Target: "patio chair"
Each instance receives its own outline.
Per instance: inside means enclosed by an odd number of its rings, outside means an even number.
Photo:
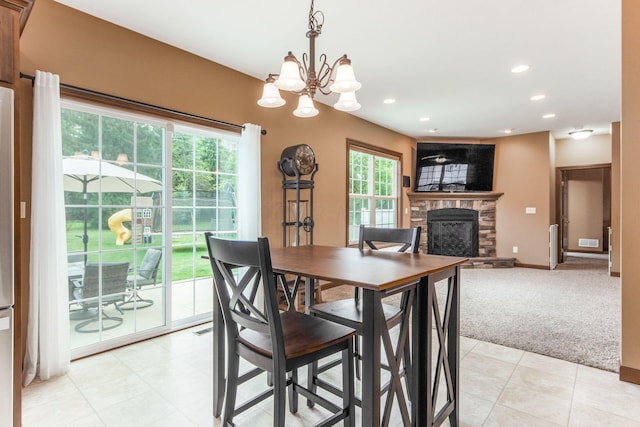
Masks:
[[[122,324],[123,318],[110,316],[104,312],[104,305],[112,304],[123,315],[117,303],[124,301],[127,284],[128,262],[115,262],[107,263],[87,262],[83,279],[75,283],[74,297],[84,309],[98,308],[94,316],[75,325],[75,331],[83,333],[97,332],[112,329]],[[90,324],[102,321],[102,325],[92,329],[86,329]],[[104,323],[110,323],[107,327]]]
[[[149,285],[154,286],[157,281],[157,276],[161,258],[162,250],[148,248],[141,262],[136,274],[127,276],[127,283],[132,292],[128,299],[118,306],[122,310],[129,310],[146,308],[153,305],[154,301],[150,299],[143,299],[138,292],[141,286],[145,286]],[[130,304],[133,305],[129,307],[123,307]]]
[[[363,250],[366,246],[371,249],[378,250],[377,244],[386,244],[400,252],[419,253],[421,227],[409,228],[377,228],[361,226],[359,237],[359,249]],[[354,291],[354,298],[315,304],[310,307],[310,314],[325,319],[353,328],[357,331],[358,335],[362,335],[363,322],[362,315],[362,303],[357,286]],[[404,325],[408,325],[411,306],[414,297],[415,283],[409,283],[403,290],[399,307],[388,303],[382,303],[385,320],[388,330],[401,324],[401,331],[406,331]],[[394,353],[404,351],[404,372],[407,382],[410,382],[410,350],[409,341],[404,337],[404,343],[399,342],[400,349],[392,349]],[[360,364],[359,343],[357,338],[355,343],[356,375],[359,379]],[[318,374],[334,366],[336,361],[317,368]],[[318,379],[318,384],[322,387],[323,381]]]
[[[345,425],[353,426],[355,419],[353,392],[354,383],[352,342],[356,332],[350,328],[292,310],[279,312],[276,291],[276,278],[272,270],[268,238],[259,238],[257,242],[223,240],[213,237],[212,233],[205,233],[217,297],[222,309],[227,339],[227,365],[225,403],[222,424],[226,426],[233,425],[233,417],[272,395],[274,399],[273,426],[283,427],[285,423],[286,388],[289,388],[289,407],[292,414],[297,411],[299,394],[328,410],[333,414],[320,425],[332,425],[344,420]],[[342,379],[344,391],[341,406],[312,393],[297,382],[297,369],[334,353],[342,353]],[[266,372],[272,376],[268,382],[271,387],[236,408],[237,385],[261,372]],[[257,367],[252,371],[239,376],[239,361],[240,357]],[[263,290],[264,300],[254,302],[251,297],[259,287]]]

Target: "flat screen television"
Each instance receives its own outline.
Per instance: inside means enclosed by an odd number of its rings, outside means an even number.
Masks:
[[[418,142],[416,152],[416,164],[414,186],[414,192],[489,192],[493,190],[493,174],[495,145],[483,144],[458,144],[450,143]]]

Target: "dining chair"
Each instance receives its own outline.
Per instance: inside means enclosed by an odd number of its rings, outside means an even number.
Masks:
[[[74,282],[74,299],[86,310],[97,307],[96,315],[75,325],[75,331],[84,333],[104,331],[115,328],[123,323],[123,317],[111,316],[104,312],[104,305],[113,304],[117,311],[123,314],[118,305],[124,300],[127,284],[126,278],[129,266],[129,262],[109,262],[99,263],[89,261],[85,266],[83,278]],[[103,324],[91,329],[86,329],[89,325],[102,320]],[[107,319],[109,324],[105,325]]]
[[[207,232],[205,234],[217,298],[221,307],[227,339],[227,366],[223,426],[232,425],[235,416],[272,395],[274,400],[273,426],[284,426],[285,416],[286,390],[289,389],[289,408],[292,413],[298,412],[298,394],[333,413],[320,425],[333,425],[341,421],[347,426],[353,426],[355,421],[354,403],[353,340],[355,333],[353,329],[322,319],[292,310],[280,312],[278,306],[276,277],[272,269],[268,238],[260,238],[256,241],[236,241],[220,239]],[[298,384],[297,369],[326,357],[341,352],[343,392],[341,407]],[[253,371],[239,375],[239,357],[253,364],[257,370],[268,373],[267,390],[255,396],[245,403],[236,406],[238,384],[256,375]],[[260,294],[258,290],[262,291],[263,299],[253,297]]]
[[[419,253],[421,227],[409,228],[380,228],[360,226],[358,246],[360,250],[365,249],[365,244],[368,249],[376,250],[389,248],[400,252]],[[386,325],[389,330],[396,326],[401,325],[397,349],[385,349],[388,354],[398,354],[402,350],[404,359],[404,369],[401,373],[409,384],[411,377],[410,348],[407,334],[410,311],[414,296],[415,283],[410,283],[400,289],[401,295],[399,306],[382,302],[382,310],[384,314]],[[359,337],[363,335],[362,301],[360,297],[359,287],[354,289],[354,298],[344,299],[311,305],[309,311],[311,315],[332,321],[355,329]],[[359,352],[359,340],[356,338],[354,356],[356,360],[356,377],[359,378],[361,356]],[[314,379],[322,386],[323,382],[317,378],[317,375],[331,368],[336,362],[317,367]],[[383,298],[390,295],[383,293]],[[406,388],[410,390],[408,383]]]

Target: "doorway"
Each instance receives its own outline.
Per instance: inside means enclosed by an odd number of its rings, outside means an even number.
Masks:
[[[601,164],[588,166],[562,167],[556,169],[556,193],[557,199],[556,220],[559,225],[558,244],[561,249],[558,253],[558,263],[564,263],[568,252],[587,255],[601,255],[609,251],[609,228],[611,224],[611,164]]]

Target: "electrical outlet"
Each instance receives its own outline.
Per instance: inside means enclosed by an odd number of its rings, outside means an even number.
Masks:
[[[513,250],[512,248],[513,253],[518,253],[518,246],[513,246]]]

